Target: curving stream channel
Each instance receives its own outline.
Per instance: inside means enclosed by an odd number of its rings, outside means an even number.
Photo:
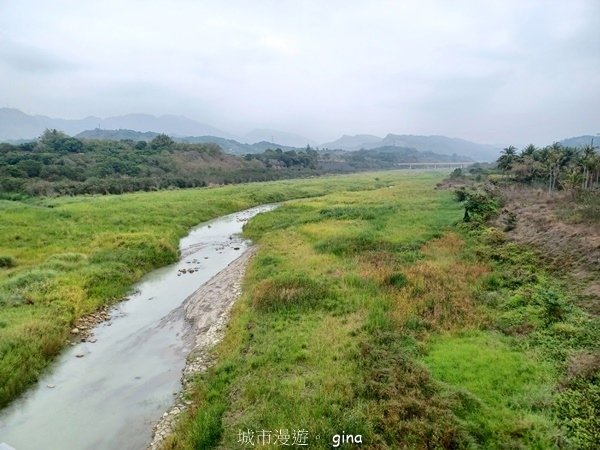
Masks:
[[[92,330],[96,343],[85,342],[66,349],[39,382],[20,398],[0,413],[0,443],[6,443],[18,450],[98,450],[103,449],[142,450],[151,442],[153,426],[173,402],[174,396],[181,388],[180,376],[191,345],[184,338],[187,325],[183,314],[170,314],[182,305],[184,300],[248,249],[250,243],[238,236],[247,220],[259,213],[273,209],[275,205],[264,205],[216,219],[194,228],[180,243],[181,258],[178,263],[150,272],[134,287],[133,294],[111,311],[111,319]],[[189,274],[189,268],[198,269]]]

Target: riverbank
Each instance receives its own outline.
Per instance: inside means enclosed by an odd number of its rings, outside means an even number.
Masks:
[[[183,314],[188,325],[185,334],[185,338],[191,348],[181,377],[182,389],[174,403],[153,428],[153,439],[147,450],[156,450],[161,449],[166,436],[173,432],[180,414],[186,411],[192,403],[188,398],[191,389],[190,384],[195,376],[205,371],[211,363],[211,350],[218,342],[222,340],[231,308],[241,292],[241,284],[248,263],[256,252],[257,247],[250,247],[243,254],[201,287],[189,297],[173,314],[178,315]]]

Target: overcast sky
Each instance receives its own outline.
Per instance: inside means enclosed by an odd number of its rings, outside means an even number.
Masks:
[[[256,128],[274,128],[302,134],[321,142],[334,139],[343,134],[439,134],[493,144],[545,144],[564,137],[600,133],[600,0],[522,1],[402,1],[170,0],[66,1],[0,0],[0,105],[54,117],[77,118],[92,115],[103,117],[134,112],[156,114],[180,114],[238,134]]]

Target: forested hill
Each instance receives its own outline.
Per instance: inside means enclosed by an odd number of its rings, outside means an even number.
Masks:
[[[150,141],[125,139],[119,140],[77,139],[56,130],[47,130],[39,139],[17,145],[0,142],[0,197],[11,198],[14,194],[37,195],[111,194],[133,191],[191,187],[292,178],[336,172],[349,172],[377,169],[391,169],[404,162],[431,162],[456,161],[460,157],[442,155],[397,147],[355,152],[319,152],[310,148],[290,150],[268,148],[261,153],[249,153],[244,156],[229,155],[216,143],[190,143],[176,142],[165,134],[156,135]],[[254,144],[269,147],[268,143]]]
[[[244,155],[250,153],[259,153],[269,149],[280,148],[285,151],[292,150],[299,150],[298,148],[286,146],[276,143],[263,141],[251,144],[244,143],[231,139],[210,135],[204,136],[171,137],[175,143],[201,144],[206,144],[211,143],[219,145],[225,153],[237,155]],[[143,132],[126,129],[97,129],[83,131],[75,136],[77,139],[108,140],[117,140],[150,141],[160,134],[156,132]]]

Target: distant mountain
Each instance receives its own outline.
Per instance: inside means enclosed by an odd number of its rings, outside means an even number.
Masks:
[[[469,162],[474,160],[466,155],[451,154],[453,155],[442,154],[427,150],[420,150],[408,147],[388,146],[385,146],[361,151],[366,154],[375,153],[381,158],[381,155],[388,155],[396,161],[402,163],[425,163],[448,162]],[[356,153],[362,153],[360,151]]]
[[[187,136],[189,137],[175,138],[175,141],[179,142],[196,143],[214,143],[218,145],[227,153],[237,155],[243,155],[251,153],[260,153],[267,149],[276,149],[278,148],[284,151],[293,150],[299,150],[301,147],[292,147],[271,142],[263,141],[252,144],[247,144],[236,141],[238,140],[220,138],[216,136]]]
[[[423,152],[428,151],[436,153],[452,155],[457,154],[464,155],[476,161],[492,161],[497,159],[500,149],[490,145],[476,143],[457,138],[450,138],[443,136],[396,135],[392,134],[388,134],[381,143],[384,146],[400,146],[414,148]]]
[[[126,129],[108,130],[98,128],[91,130],[86,130],[73,136],[80,139],[115,140],[116,141],[122,140],[145,141],[150,141],[156,137],[160,133],[152,132],[142,132]]]
[[[389,134],[383,139],[370,135],[362,135],[368,138],[361,142],[361,135],[353,136],[344,136],[336,141],[328,144],[323,144],[324,147],[333,149],[338,148],[344,150],[371,149],[382,147],[399,147],[412,148],[424,152],[431,152],[446,155],[464,155],[476,161],[491,161],[496,159],[500,150],[493,146],[485,144],[480,144],[461,139],[441,136],[401,135]]]
[[[584,135],[577,137],[573,137],[561,140],[559,143],[565,146],[574,147],[583,147],[592,144],[596,147],[600,147],[600,135],[593,136],[591,135]]]
[[[349,136],[351,135],[344,135],[340,138],[335,141],[327,143],[322,144],[322,148],[337,149],[347,150],[350,151],[359,150],[367,145],[381,143],[383,140],[383,138],[372,135],[364,134]]]
[[[187,136],[195,136],[212,135],[225,138],[232,138],[235,136],[211,126],[203,124],[183,116],[165,115],[157,117],[152,115],[144,114],[128,114],[123,116],[111,117],[105,119],[100,122],[100,127],[106,129],[117,129],[121,128],[144,132],[149,131],[167,134],[180,137]]]
[[[6,108],[0,108],[0,140],[5,141],[12,140],[31,139],[39,137],[46,128],[56,128],[68,134],[75,134],[86,129],[95,128],[101,119],[94,117],[88,117],[83,119],[75,120],[56,119],[40,115],[28,115],[16,109]]]
[[[26,114],[16,109],[0,108],[0,140],[32,139],[41,135],[46,128],[55,128],[68,134],[72,135],[95,128],[112,130],[127,129],[142,132],[149,132],[164,133],[175,136],[196,136],[211,135],[231,139],[233,135],[208,125],[203,124],[183,116],[165,115],[158,117],[146,114],[131,114],[103,119],[91,116],[83,119],[72,120],[52,118],[38,115],[34,116]]]
[[[304,136],[272,129],[257,129],[244,135],[242,140],[250,144],[257,143],[262,141],[267,142],[276,142],[285,146],[299,148],[304,148],[308,145],[315,146],[316,142]]]

